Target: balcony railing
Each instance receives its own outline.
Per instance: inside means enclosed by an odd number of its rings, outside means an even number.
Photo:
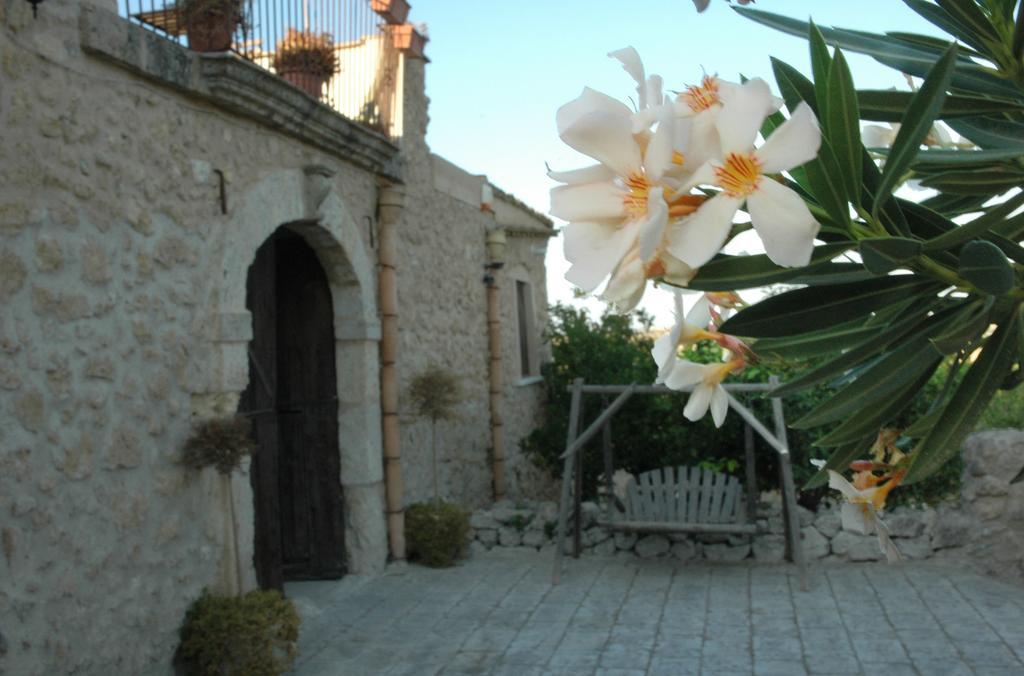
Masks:
[[[407,0],[121,0],[121,13],[132,21],[196,51],[230,51],[277,75],[351,119],[391,138],[397,136],[399,37],[408,7]]]

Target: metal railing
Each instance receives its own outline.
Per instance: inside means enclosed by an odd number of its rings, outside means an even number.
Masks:
[[[405,0],[120,0],[120,13],[131,21],[191,49],[199,51],[230,51],[279,76],[352,120],[392,138],[397,135],[399,51],[396,46],[395,33],[404,17],[403,12],[388,12],[393,5],[409,7]]]

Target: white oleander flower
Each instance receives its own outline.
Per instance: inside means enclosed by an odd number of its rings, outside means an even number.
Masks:
[[[754,145],[760,127],[775,105],[767,84],[756,78],[744,84],[731,95],[714,120],[721,144],[721,159],[705,162],[681,188],[683,192],[701,184],[716,187],[721,191],[708,200],[668,235],[668,251],[691,267],[698,268],[717,254],[727,239],[735,212],[746,203],[754,227],[772,261],[782,266],[801,266],[809,263],[815,236],[820,228],[801,197],[768,175],[794,168],[815,158],[821,142],[820,131],[812,110],[804,102],[797,106],[789,120],[778,127],[760,148]]]
[[[706,297],[702,296],[694,305],[689,312],[684,314],[681,291],[675,290],[674,297],[676,322],[668,333],[661,336],[654,342],[651,352],[658,367],[658,375],[655,383],[664,383],[675,367],[681,360],[677,359],[678,349],[705,339],[714,340],[717,335],[707,330],[711,320],[710,306]]]
[[[678,192],[678,181],[666,178],[666,170],[681,162],[674,148],[676,118],[669,107],[662,105],[660,77],[645,77],[642,64],[632,47],[611,53],[637,81],[642,113],[656,109],[655,130],[642,126],[637,115],[623,103],[587,87],[579,97],[558,109],[556,117],[559,136],[571,147],[599,162],[595,165],[574,171],[549,172],[550,177],[565,184],[551,190],[551,215],[570,222],[565,229],[564,253],[571,266],[565,278],[588,293],[611,275],[604,297],[624,309],[632,308],[640,300],[648,278],[665,277],[676,283],[686,283],[695,272],[666,251],[666,228],[680,218],[694,212],[705,198]]]
[[[678,390],[694,386],[683,412],[685,417],[692,421],[699,421],[710,409],[715,427],[722,427],[728,410],[728,398],[721,383],[730,373],[743,368],[746,362],[742,359],[734,359],[723,363],[699,364],[677,358],[664,384],[670,389]]]
[[[901,560],[902,556],[891,539],[888,528],[880,518],[888,492],[899,483],[898,479],[890,479],[884,484],[877,483],[879,478],[874,476],[870,471],[858,472],[855,478],[856,485],[852,484],[841,475],[833,470],[828,470],[829,478],[829,487],[837,490],[842,494],[844,501],[841,507],[841,520],[843,529],[865,535],[877,534],[880,549],[890,563]]]

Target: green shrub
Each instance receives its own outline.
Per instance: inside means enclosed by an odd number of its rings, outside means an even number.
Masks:
[[[654,340],[649,334],[652,319],[643,313],[628,316],[606,313],[594,322],[584,310],[558,304],[551,308],[547,336],[554,360],[543,369],[546,397],[543,424],[522,441],[522,448],[539,466],[560,477],[563,465],[558,456],[564,451],[571,398],[568,389],[576,376],[591,384],[652,384],[657,370],[650,353]],[[715,428],[710,415],[695,423],[686,420],[682,413],[688,394],[634,395],[611,422],[616,467],[635,474],[663,466],[694,465],[741,475],[745,461],[743,420],[731,412],[722,428]],[[814,441],[832,428],[823,427],[810,430],[787,429],[795,482],[801,486],[816,472],[809,459],[828,457],[829,450],[814,446]],[[890,499],[894,505],[905,501],[934,502],[958,490],[960,471],[953,462],[928,481],[892,492]],[[829,397],[835,388],[826,384],[799,391],[784,400],[786,421],[790,425]],[[812,364],[790,364],[766,361],[749,367],[730,382],[767,382],[773,374],[784,382]],[[755,433],[757,481],[762,490],[779,487],[779,470],[776,453]],[[583,452],[584,494],[593,498],[604,467],[600,442],[593,442]],[[908,410],[889,424],[902,427],[923,413],[942,385],[938,377],[928,384]],[[772,411],[769,399],[761,395],[739,394],[735,395],[771,429]],[[685,358],[700,363],[721,360],[720,348],[712,343],[702,343],[686,351]],[[605,408],[597,395],[583,396],[581,431]],[[826,486],[801,492],[800,502],[812,510],[828,492]]]
[[[257,590],[240,597],[217,597],[206,592],[190,607],[181,631],[180,656],[187,673],[205,676],[276,676],[290,670],[297,653],[296,644],[300,619],[291,601],[283,598],[277,590]]]
[[[186,442],[181,460],[182,464],[196,470],[209,466],[215,466],[220,473],[228,474],[238,468],[242,458],[252,452],[255,445],[251,435],[251,423],[247,418],[240,416],[205,420],[195,425],[191,435]]]
[[[405,513],[405,532],[408,552],[411,558],[429,567],[451,567],[464,553],[469,539],[469,513],[456,504],[443,502],[429,502],[410,506]]]
[[[1011,390],[999,390],[983,412],[976,428],[977,430],[1004,428],[1024,428],[1024,386],[1019,386]]]

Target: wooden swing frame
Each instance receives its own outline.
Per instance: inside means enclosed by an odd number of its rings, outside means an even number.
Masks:
[[[578,377],[568,389],[572,393],[566,449],[560,457],[564,462],[556,539],[552,584],[560,583],[571,502],[574,528],[573,539],[573,558],[579,558],[581,550],[582,450],[600,432],[602,436],[605,485],[609,499],[606,520],[598,522],[608,527],[614,518],[612,480],[614,457],[611,439],[611,420],[633,394],[670,394],[691,392],[693,387],[673,391],[662,385],[584,385],[584,380]],[[779,459],[783,517],[786,544],[785,557],[796,565],[801,590],[809,590],[806,564],[802,546],[791,461],[781,398],[771,397],[774,428],[774,434],[765,427],[750,410],[734,397],[732,393],[769,392],[779,385],[778,377],[772,376],[767,384],[724,384],[729,406],[745,421],[745,471],[748,518],[752,524],[756,516],[757,493],[755,467],[754,431],[775,450]],[[712,533],[749,532],[749,528],[738,529],[736,524],[707,524],[706,528],[689,524],[685,530],[666,523],[620,524],[619,530],[668,533],[675,532],[707,532]],[[579,430],[583,394],[602,394],[605,408],[582,434]],[[607,404],[608,396],[618,395],[611,404]]]

